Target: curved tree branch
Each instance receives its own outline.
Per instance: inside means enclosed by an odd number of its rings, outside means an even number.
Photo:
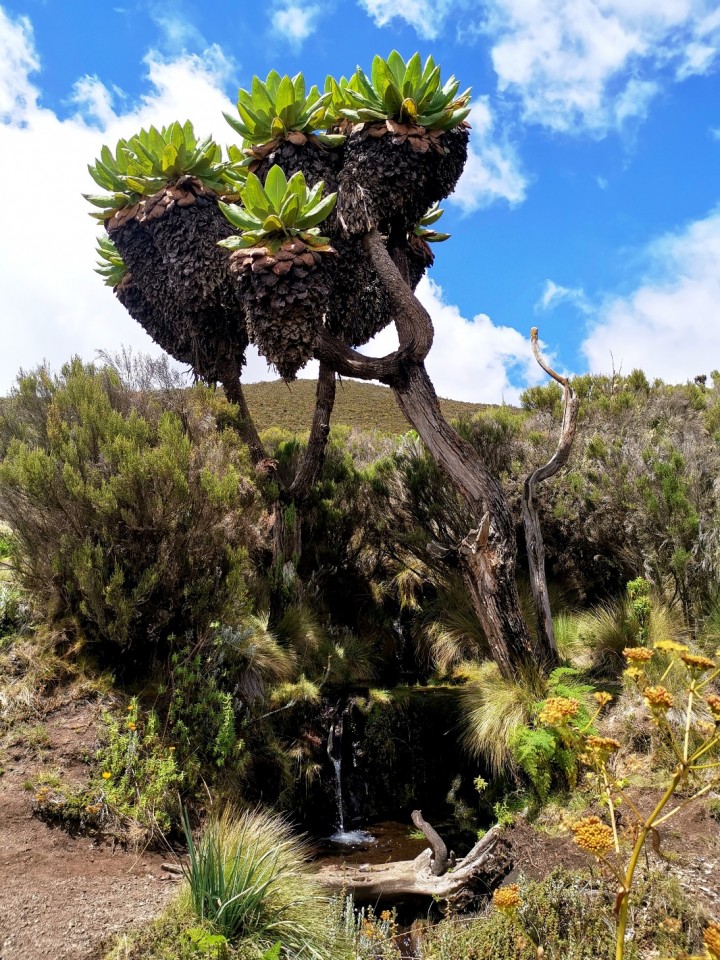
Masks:
[[[408,350],[408,359],[417,362],[424,362],[433,343],[434,330],[430,316],[408,285],[386,247],[382,237],[375,227],[363,239],[363,243],[370,257],[372,264],[387,290],[394,313],[394,317],[401,349]]]
[[[557,647],[552,620],[545,569],[545,558],[541,524],[535,501],[536,485],[556,474],[568,461],[576,432],[579,406],[579,399],[571,387],[569,379],[558,374],[544,360],[539,350],[538,331],[534,326],[531,331],[531,340],[533,352],[538,363],[545,372],[563,387],[563,415],[560,435],[555,453],[545,464],[533,470],[524,483],[522,509],[530,577],[539,635],[544,644],[557,656]]]

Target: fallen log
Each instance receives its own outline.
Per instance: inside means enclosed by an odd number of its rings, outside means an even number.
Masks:
[[[495,826],[451,869],[439,877],[432,873],[433,851],[425,849],[415,860],[390,862],[385,864],[343,865],[325,866],[318,871],[317,878],[323,886],[332,891],[352,894],[358,905],[422,897],[434,898],[456,909],[464,908],[487,894],[498,885],[512,868],[509,843],[501,836],[500,827]]]

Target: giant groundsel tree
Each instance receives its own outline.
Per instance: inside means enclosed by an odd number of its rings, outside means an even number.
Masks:
[[[554,653],[532,638],[520,611],[515,582],[515,528],[498,478],[444,419],[424,363],[435,335],[430,316],[412,292],[434,257],[428,242],[447,238],[430,228],[438,218],[437,204],[453,191],[467,158],[470,90],[461,93],[454,77],[445,82],[431,57],[423,63],[417,53],[406,61],[394,50],[387,59],[375,57],[369,76],[360,68],[348,79],[327,79],[322,95],[314,86],[308,93],[302,76],[254,78],[250,89],[238,92],[238,116],[226,118],[243,141],[225,156],[213,141],[198,142],[190,124],[141,132],[112,151],[105,147],[90,172],[105,193],[90,199],[108,234],[101,242],[102,274],[131,314],[162,347],[204,379],[222,383],[230,400],[239,405],[238,426],[257,464],[268,461],[242,396],[241,371],[250,340],[288,381],[313,357],[320,361],[317,402],[307,450],[292,483],[280,492],[275,524],[277,557],[287,559],[300,548],[296,529],[290,537],[283,525],[284,505],[300,508],[320,470],[338,375],[381,381],[391,387],[401,408],[476,519],[473,527],[456,547],[457,560],[495,658],[503,674],[510,677],[525,665],[550,663]],[[369,357],[357,349],[390,323],[395,323],[400,347],[383,357]]]

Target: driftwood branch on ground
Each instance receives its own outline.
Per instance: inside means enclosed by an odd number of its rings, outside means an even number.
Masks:
[[[412,861],[399,861],[386,864],[327,866],[318,871],[317,877],[321,884],[330,890],[352,894],[357,903],[364,904],[414,897],[432,897],[458,908],[468,904],[496,887],[510,870],[511,866],[508,842],[500,835],[500,828],[496,826],[491,829],[454,868],[440,876],[433,875],[431,864],[433,853],[428,848]]]

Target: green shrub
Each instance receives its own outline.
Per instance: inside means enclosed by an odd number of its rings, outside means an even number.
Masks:
[[[103,716],[102,743],[96,755],[95,770],[87,787],[80,790],[48,784],[41,785],[35,796],[35,812],[41,819],[61,825],[71,832],[114,835],[145,842],[157,840],[179,820],[179,791],[186,777],[177,764],[174,747],[161,736],[156,711],[142,712],[133,697],[121,718],[107,711]]]
[[[430,929],[423,945],[422,960],[536,960],[538,953],[532,941],[543,948],[545,957],[566,960],[594,960],[614,956],[615,934],[612,910],[615,894],[611,883],[593,883],[588,877],[556,869],[540,882],[521,880],[519,890],[521,903],[516,913],[491,908],[487,914],[476,918],[451,917]],[[638,904],[632,916],[633,939],[627,943],[626,960],[637,960],[650,956],[679,956],[683,951],[696,952],[702,941],[702,918],[697,907],[687,901],[677,881],[662,874],[649,874],[640,884]]]
[[[0,514],[13,527],[12,555],[20,583],[42,601],[51,615],[72,619],[103,660],[121,657],[121,666],[145,666],[169,634],[204,628],[213,618],[237,616],[244,608],[244,576],[253,496],[246,453],[234,433],[215,431],[202,391],[157,395],[130,391],[111,367],[99,370],[75,359],[54,379],[44,371],[22,378],[12,400],[13,419],[5,421],[6,454],[0,465]]]

